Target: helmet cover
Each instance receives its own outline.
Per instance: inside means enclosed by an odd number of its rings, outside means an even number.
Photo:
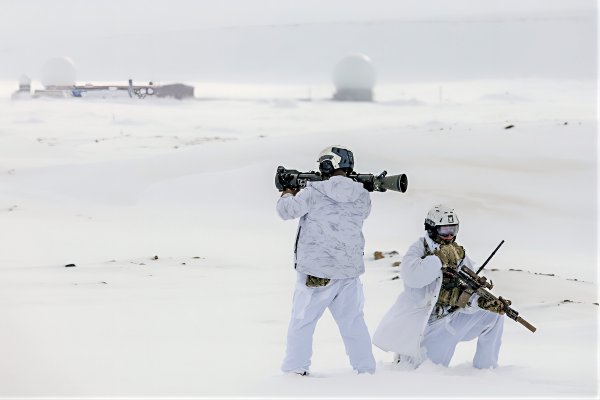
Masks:
[[[349,172],[353,170],[354,165],[353,152],[342,146],[334,146],[336,145],[325,148],[319,155],[318,161],[320,172],[327,175],[331,174],[335,169],[343,169]]]
[[[459,219],[456,213],[452,208],[439,204],[430,209],[425,219],[425,228],[432,239],[435,240],[440,236],[451,236],[455,238],[459,229]]]

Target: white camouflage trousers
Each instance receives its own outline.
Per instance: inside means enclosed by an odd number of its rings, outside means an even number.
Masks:
[[[497,367],[505,316],[480,309],[471,314],[455,312],[428,325],[424,333],[423,345],[426,349],[427,357],[435,363],[448,366],[454,353],[457,344],[462,341],[469,341],[477,338],[477,346],[473,361],[473,367],[484,369]]]
[[[374,373],[376,368],[369,333],[365,323],[363,311],[364,297],[362,285],[358,277],[343,279],[332,279],[325,287],[306,287],[306,275],[297,271],[297,280],[293,300],[291,321],[288,328],[286,353],[282,366],[282,372],[308,372],[311,362],[313,335],[317,322],[328,307],[337,324],[343,340],[347,354],[353,369],[359,373]]]

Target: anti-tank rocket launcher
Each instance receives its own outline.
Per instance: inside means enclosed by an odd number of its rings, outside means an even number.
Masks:
[[[364,188],[370,192],[376,191],[383,192],[390,190],[403,193],[407,191],[408,181],[406,174],[392,175],[388,176],[387,171],[383,171],[380,175],[366,174],[361,174],[354,172],[347,175],[350,179],[363,184]],[[278,166],[275,178],[275,185],[280,192],[287,188],[294,189],[304,189],[309,181],[320,181],[328,179],[328,176],[325,176],[319,172],[312,171],[308,172],[301,172],[297,170],[287,169],[282,166]]]

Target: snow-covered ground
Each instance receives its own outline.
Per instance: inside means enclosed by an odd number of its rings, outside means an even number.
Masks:
[[[486,80],[377,86],[375,103],[337,103],[329,101],[331,87],[196,84],[196,99],[187,101],[156,99],[62,99],[8,100],[17,82],[0,83],[0,300],[0,397],[164,396],[327,397],[594,397],[598,396],[597,339],[597,153],[596,82],[574,80]],[[406,173],[410,179],[407,193],[372,193],[373,211],[366,223],[365,317],[371,332],[403,287],[393,264],[420,234],[426,211],[440,201],[456,208],[462,222],[459,240],[473,259],[483,261],[503,238],[506,242],[486,268],[497,293],[511,299],[521,315],[539,329],[534,333],[507,319],[499,369],[487,372],[470,367],[475,342],[460,345],[449,369],[427,363],[415,371],[394,370],[390,355],[374,349],[379,371],[373,376],[353,375],[334,321],[326,314],[317,327],[311,378],[284,376],[280,372],[293,287],[292,251],[296,222],[282,222],[273,209],[279,195],[273,184],[277,165],[303,170],[315,169],[318,151],[336,142],[354,150],[358,172]],[[375,250],[398,251],[399,255],[374,261]]]

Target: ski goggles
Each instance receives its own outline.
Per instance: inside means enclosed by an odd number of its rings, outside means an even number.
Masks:
[[[457,225],[445,225],[443,226],[438,226],[437,228],[437,232],[438,236],[444,237],[451,236],[456,236],[460,227]]]

